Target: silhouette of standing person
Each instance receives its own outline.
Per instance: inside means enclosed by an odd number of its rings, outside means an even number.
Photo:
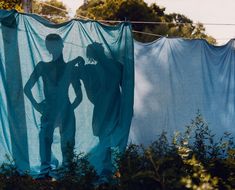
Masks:
[[[122,72],[122,65],[121,63],[107,57],[103,47],[100,43],[95,42],[87,46],[86,55],[90,63],[85,65],[80,65],[78,69],[80,73],[79,75],[83,82],[86,92],[87,96],[90,101],[94,106],[93,111],[92,121],[92,125],[93,135],[99,137],[99,144],[95,151],[99,151],[102,152],[103,159],[100,156],[102,168],[101,175],[109,177],[112,173],[111,153],[112,145],[112,135],[115,130],[119,125],[120,108],[121,100],[121,94]]]
[[[48,62],[39,62],[32,73],[24,88],[24,92],[36,110],[41,113],[41,127],[39,135],[41,166],[41,174],[48,175],[51,169],[51,145],[52,147],[54,128],[59,127],[61,139],[61,148],[63,160],[62,165],[66,164],[66,162],[68,151],[72,151],[75,144],[75,117],[74,110],[82,101],[81,81],[75,76],[75,64],[83,61],[82,57],[79,57],[65,64],[62,53],[63,49],[63,42],[60,36],[56,34],[49,34],[46,38],[45,44],[47,49],[52,56],[52,61]],[[32,93],[32,88],[41,76],[43,83],[43,90],[45,99],[39,103],[37,102]],[[70,84],[72,84],[76,97],[72,103],[70,102],[68,92]]]

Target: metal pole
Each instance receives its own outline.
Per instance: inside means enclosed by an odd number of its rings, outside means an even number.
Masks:
[[[32,11],[32,0],[22,0],[24,12],[27,13],[31,13]]]

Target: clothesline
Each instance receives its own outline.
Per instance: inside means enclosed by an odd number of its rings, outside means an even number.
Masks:
[[[137,33],[147,35],[159,37],[168,37],[168,35],[162,35],[153,33],[140,31],[134,30],[132,30],[133,33]],[[64,18],[64,17],[56,15],[38,15],[40,16],[52,18]],[[222,38],[220,39],[215,39],[218,41],[229,40],[232,38]],[[97,21],[101,22],[105,20],[97,20]],[[174,37],[181,37],[179,36],[171,36]],[[82,20],[84,17],[81,16]],[[120,23],[121,23],[121,21],[117,21]],[[86,19],[89,20],[93,20],[91,19]],[[122,22],[124,22],[123,20]]]
[[[158,37],[163,37],[165,36],[157,34],[145,32],[133,30],[131,31],[135,33],[145,34]]]
[[[137,21],[133,20],[135,21],[127,21],[133,24],[161,24],[166,25],[173,24],[182,25],[191,24],[195,24],[197,23],[186,22],[182,22],[178,23],[174,22],[165,22],[149,21]],[[198,22],[204,25],[208,25],[225,26],[235,26],[235,23],[206,23]],[[62,9],[58,7],[51,5],[40,0],[38,2],[47,6],[49,6],[51,7],[67,13],[71,12],[72,11],[68,11],[64,9]],[[126,22],[126,20],[121,20],[123,21],[117,20],[96,20],[100,22],[113,23],[117,23]],[[75,19],[76,18],[81,18],[89,20],[93,20],[95,19],[91,19],[87,17],[80,15],[76,15]]]
[[[127,21],[130,22],[132,24],[150,24],[167,25],[173,24],[176,25],[189,25],[194,24],[196,23],[182,22],[178,23],[174,22],[164,22],[146,21]],[[219,26],[235,26],[235,23],[200,23],[204,25]],[[134,30],[132,30],[132,32],[141,34],[153,36],[159,37],[163,37],[165,36],[153,33],[145,32]],[[64,12],[69,13],[69,11],[60,8],[49,4],[44,2],[40,0],[39,1],[39,3],[43,4],[47,6],[51,7]],[[126,19],[125,21],[111,20],[97,20],[95,21],[106,23],[117,23],[126,22]],[[80,15],[77,14],[75,18],[77,18],[89,20],[95,20],[84,16]],[[56,15],[40,15],[45,17],[46,16],[50,18],[63,18],[63,17]],[[228,40],[231,38],[226,38],[224,39],[215,39],[218,40]],[[167,38],[167,35],[166,36]]]
[[[64,12],[67,13],[68,13],[70,12],[66,10],[52,5],[44,2],[40,0],[38,2],[45,5],[53,8]]]
[[[172,24],[183,25],[191,24],[195,24],[197,23],[182,22],[178,23],[174,22],[162,22],[146,21],[127,21],[133,24],[157,24],[168,25]],[[198,22],[204,25],[219,25],[223,26],[227,25],[231,26],[235,26],[235,23],[204,23]],[[108,20],[96,20],[100,22],[115,23],[125,22],[126,21],[122,21]]]
[[[170,37],[168,35],[161,35],[152,33],[144,32],[140,31],[132,30],[132,32],[137,33],[144,34],[152,36],[161,37]],[[215,39],[218,41],[230,40],[232,38],[222,38],[220,39]],[[179,37],[180,39],[180,36],[171,36],[171,37],[175,37],[175,38]]]

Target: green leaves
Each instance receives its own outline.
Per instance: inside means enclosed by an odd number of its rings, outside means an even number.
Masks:
[[[73,150],[68,147],[68,161],[66,165],[57,171],[60,177],[58,181],[54,182],[46,180],[40,181],[36,181],[27,174],[20,176],[14,164],[14,160],[7,156],[7,162],[0,167],[0,189],[12,189],[17,188],[30,190],[43,189],[86,189],[90,190],[95,189],[134,190],[184,190],[188,189],[195,190],[214,190],[218,189],[229,190],[235,189],[235,151],[234,140],[229,133],[225,133],[219,140],[215,138],[206,122],[200,113],[198,112],[190,124],[186,126],[185,131],[176,133],[174,137],[170,138],[165,131],[158,137],[154,143],[147,147],[136,145],[130,145],[123,154],[119,155],[117,161],[117,170],[114,174],[113,179],[107,184],[97,184],[95,188],[95,183],[99,178],[94,169],[89,163],[86,157],[82,154],[76,154]],[[201,156],[201,150],[205,155]]]
[[[0,0],[0,9],[4,9],[8,10],[15,9],[18,11],[22,11],[22,4],[21,0],[10,0],[12,1],[6,0]]]
[[[46,0],[44,3],[46,4],[43,4],[35,0],[33,0],[32,7],[32,12],[41,15],[43,15],[43,17],[49,20],[54,23],[59,23],[64,22],[69,20],[68,12],[65,11],[67,11],[67,7],[59,0]]]
[[[174,137],[170,140],[169,140],[166,132],[164,132],[158,137],[154,143],[148,147],[130,145],[126,151],[119,160],[119,186],[125,189],[159,189],[175,190],[188,189],[202,190],[230,189],[235,188],[234,184],[235,174],[235,152],[234,141],[229,133],[225,133],[220,139],[216,139],[214,134],[210,130],[208,125],[200,113],[199,111],[190,124],[185,127],[185,131],[176,133]]]
[[[133,30],[152,33],[164,36],[175,37],[182,37],[191,39],[198,38],[206,39],[211,43],[215,45],[216,41],[213,37],[206,35],[204,26],[200,23],[194,24],[192,20],[181,14],[171,13],[173,14],[165,14],[165,8],[162,8],[156,4],[149,5],[142,0],[89,0],[87,5],[84,5],[77,9],[76,16],[83,16],[87,17],[91,19],[100,20],[114,20],[118,21],[122,20],[133,21],[141,21],[162,22],[167,24],[139,24],[133,23],[132,26]],[[135,39],[142,42],[148,42],[154,40],[159,37],[140,34],[135,33],[134,36]]]

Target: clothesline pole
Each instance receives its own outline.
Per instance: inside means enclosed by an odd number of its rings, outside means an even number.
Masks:
[[[30,0],[22,0],[23,8],[25,13],[32,13],[32,1]]]

